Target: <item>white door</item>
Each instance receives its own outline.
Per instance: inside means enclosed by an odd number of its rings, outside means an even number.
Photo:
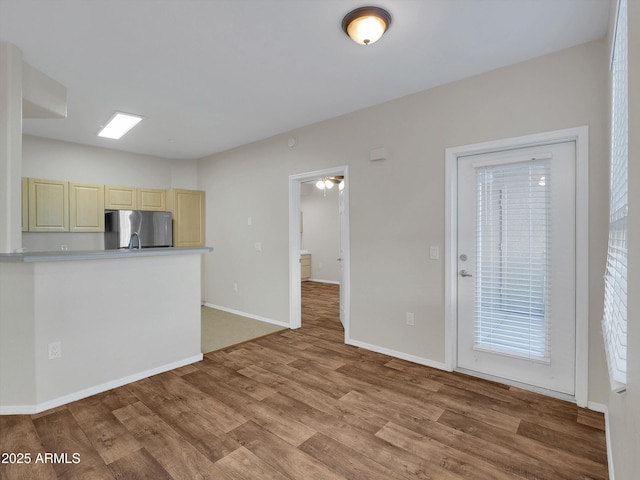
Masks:
[[[457,281],[458,301],[457,364],[459,368],[558,392],[573,395],[575,390],[575,187],[575,141],[458,158],[458,274]]]

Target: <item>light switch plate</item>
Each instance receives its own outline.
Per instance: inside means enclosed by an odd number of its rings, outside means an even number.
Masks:
[[[434,260],[438,260],[439,258],[439,247],[435,246],[431,246],[430,249],[430,259]]]
[[[57,359],[62,357],[61,345],[61,341],[56,341],[48,344],[48,349],[49,359]]]
[[[415,324],[415,318],[414,313],[410,312],[407,312],[406,315],[406,324],[410,326],[416,325]]]

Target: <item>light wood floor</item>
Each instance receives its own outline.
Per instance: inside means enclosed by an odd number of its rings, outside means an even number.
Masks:
[[[355,479],[378,480],[411,479],[607,479],[607,464],[602,415],[581,409],[572,404],[471,377],[443,372],[356,348],[343,345],[343,332],[337,317],[337,286],[303,283],[303,328],[292,332],[288,330],[206,355],[203,362],[153,377],[37,415],[0,417],[0,452],[31,453],[31,465],[0,465],[0,479],[111,478],[134,479],[275,479],[282,480]],[[80,463],[33,463],[38,453],[46,452],[79,456]]]

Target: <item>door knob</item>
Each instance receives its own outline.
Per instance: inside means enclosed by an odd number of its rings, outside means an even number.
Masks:
[[[463,277],[470,277],[474,276],[472,274],[467,272],[467,271],[463,269],[464,270],[460,270],[459,275]]]

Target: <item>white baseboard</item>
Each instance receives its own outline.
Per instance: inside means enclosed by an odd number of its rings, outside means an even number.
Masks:
[[[0,415],[35,414],[91,396],[100,393],[155,375],[191,364],[197,362],[202,361],[203,357],[202,353],[191,357],[127,376],[85,389],[35,405],[0,406]]]
[[[290,328],[290,324],[285,322],[275,320],[244,312],[213,304],[206,302],[203,305],[207,307],[212,308],[237,315],[268,323],[280,326],[286,328]]]
[[[609,414],[607,405],[595,402],[588,402],[587,408],[604,414],[605,420],[605,429],[606,441],[607,453],[609,476],[609,480],[615,480],[613,458],[611,439],[610,425],[609,418]]]
[[[5,406],[0,406],[0,415],[25,415],[38,413],[44,410],[38,410],[38,405],[19,405],[15,406],[11,405],[7,405]]]
[[[607,415],[608,411],[608,409],[606,405],[596,402],[588,402],[587,408],[594,411],[605,414],[605,416]]]
[[[305,281],[309,281],[318,283],[322,283],[339,285],[341,283],[338,281],[326,280],[313,278],[309,278],[309,279]]]
[[[493,375],[461,367],[457,367],[454,371],[461,373],[468,376],[488,380],[497,383],[514,387],[561,400],[572,403],[577,404],[576,400],[574,395],[545,388]]]
[[[444,363],[431,360],[426,358],[420,357],[379,346],[370,344],[356,340],[350,339],[345,340],[346,344],[366,349],[372,351],[418,364],[442,370],[449,371]]]

